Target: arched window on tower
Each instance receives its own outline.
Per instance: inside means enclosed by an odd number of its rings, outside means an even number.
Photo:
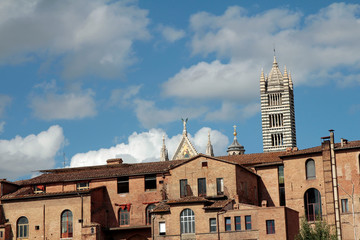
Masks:
[[[17,239],[28,239],[29,237],[29,222],[27,218],[25,217],[20,217],[17,222]]]
[[[71,211],[70,210],[66,210],[62,212],[61,217],[61,238],[71,238],[73,235],[73,216]]]
[[[185,209],[181,212],[180,217],[180,225],[181,233],[195,233],[195,217],[194,212],[190,209]]]
[[[305,164],[306,166],[306,179],[315,179],[316,177],[315,165],[315,161],[312,159],[308,159]]]
[[[146,224],[149,224],[147,225],[151,224],[151,213],[154,208],[155,208],[155,204],[151,204],[147,206],[146,209]]]
[[[320,192],[316,189],[314,188],[310,188],[305,192],[304,197],[305,212],[307,220],[310,221],[314,221],[318,219],[321,219],[322,215],[321,202],[321,196]]]

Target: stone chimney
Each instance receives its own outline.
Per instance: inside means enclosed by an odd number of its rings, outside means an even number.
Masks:
[[[107,165],[109,165],[122,164],[123,162],[122,158],[112,158],[114,159],[109,159],[105,162],[107,162]]]

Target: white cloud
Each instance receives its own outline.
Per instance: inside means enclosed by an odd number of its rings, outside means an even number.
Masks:
[[[109,106],[115,106],[117,105],[122,106],[126,106],[130,104],[131,103],[130,100],[139,93],[140,89],[141,89],[142,85],[132,85],[134,86],[130,86],[124,89],[113,89],[110,96],[108,103]]]
[[[3,121],[1,122],[0,123],[0,135],[4,130],[5,122]]]
[[[0,116],[1,118],[4,114],[6,107],[7,107],[11,104],[12,100],[12,98],[10,96],[6,95],[0,94]]]
[[[247,104],[244,106],[242,106],[236,103],[228,102],[224,101],[222,104],[221,108],[212,112],[208,112],[206,115],[205,119],[211,121],[225,121],[235,119],[244,120],[250,118],[260,111],[260,104],[256,103],[251,103]]]
[[[63,64],[63,76],[72,78],[84,75],[95,75],[103,77],[113,78],[123,74],[124,69],[136,61],[132,48],[134,41],[149,39],[147,25],[149,21],[146,10],[142,10],[136,5],[136,1],[122,1],[110,2],[106,0],[99,0],[91,1],[81,0],[77,1],[65,0],[48,1],[44,0],[19,1],[5,0],[0,2],[0,30],[2,34],[2,40],[0,48],[0,63],[17,63],[34,59],[45,59],[49,57]]]
[[[166,145],[169,152],[169,158],[171,159],[177,148],[182,136],[181,134],[170,137],[169,138],[162,129],[151,129],[147,132],[137,133],[135,132],[128,137],[128,143],[121,143],[109,148],[96,150],[85,153],[78,153],[72,157],[70,166],[74,167],[106,164],[106,160],[112,158],[121,157],[125,163],[134,163],[148,161],[158,161],[160,157],[160,152],[162,144],[162,138],[164,134],[166,138]],[[201,128],[192,138],[189,133],[189,138],[194,144],[198,152],[205,152],[208,137],[207,136],[209,129],[211,132],[211,140],[214,147],[214,151],[217,155],[224,154],[228,145],[228,138],[217,130],[212,130],[209,128]]]
[[[360,5],[355,4],[335,3],[310,16],[305,16],[300,12],[293,12],[285,8],[269,10],[256,15],[248,15],[245,10],[239,7],[229,7],[223,15],[218,16],[204,12],[193,15],[190,20],[190,26],[193,32],[192,44],[193,54],[199,54],[206,55],[214,53],[219,57],[230,59],[230,64],[236,63],[243,71],[243,76],[247,81],[252,80],[258,83],[260,73],[259,68],[264,67],[269,71],[271,67],[271,50],[275,43],[277,50],[277,54],[279,62],[288,66],[288,70],[293,70],[293,79],[295,84],[321,84],[330,80],[343,84],[342,78],[346,78],[348,84],[359,84],[357,76],[359,75],[360,55],[354,53],[360,51],[360,46],[357,41],[360,37]],[[344,67],[352,70],[350,75],[344,71],[340,71]],[[248,86],[243,87],[250,91],[254,90]],[[249,64],[247,59],[251,59],[254,64]],[[258,74],[255,78],[253,73]]]
[[[180,107],[176,106],[169,109],[161,109],[155,106],[155,102],[139,99],[134,99],[135,108],[135,112],[137,117],[140,122],[144,127],[149,128],[157,126],[161,124],[172,122],[180,119],[185,116],[191,118],[196,118],[202,115],[206,111],[206,107]]]
[[[0,177],[14,179],[36,170],[52,168],[55,163],[54,158],[61,146],[64,139],[63,131],[61,127],[57,125],[53,125],[47,130],[36,135],[32,134],[25,137],[16,136],[16,137],[10,140],[0,140]]]
[[[239,63],[222,64],[220,61],[216,60],[210,63],[201,62],[186,69],[183,69],[173,77],[163,84],[164,93],[168,96],[195,99],[202,99],[241,100],[245,102],[252,100],[258,95],[259,84],[257,71],[249,73],[248,69],[254,65],[251,61]]]
[[[159,30],[164,38],[165,38],[165,40],[172,43],[184,37],[185,37],[185,31],[180,29],[177,29],[167,26],[160,25],[159,28]]]
[[[41,119],[45,120],[66,119],[81,119],[87,117],[91,117],[96,115],[96,106],[95,102],[93,98],[95,94],[90,90],[82,92],[58,94],[53,92],[49,92],[42,96],[32,96],[31,98],[30,107],[32,108],[34,116]]]

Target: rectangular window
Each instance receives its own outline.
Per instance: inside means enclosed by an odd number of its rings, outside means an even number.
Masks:
[[[180,197],[186,197],[187,189],[186,190],[187,186],[187,179],[181,179],[180,182]]]
[[[286,202],[285,201],[285,194],[284,177],[284,166],[282,165],[281,164],[278,168],[278,173],[279,189],[279,194],[280,206],[285,206]]]
[[[198,196],[206,196],[206,178],[198,178]]]
[[[166,235],[166,227],[165,222],[159,222],[159,235]]]
[[[156,175],[146,175],[145,178],[145,191],[149,191],[156,190],[157,186],[156,179]]]
[[[235,218],[235,229],[236,231],[240,231],[241,229],[241,217],[239,216],[235,216],[234,220]]]
[[[342,211],[344,213],[345,213],[349,212],[348,207],[348,199],[341,199]]]
[[[46,192],[46,188],[45,185],[37,185],[35,186],[34,187],[34,193],[45,193]]]
[[[251,217],[252,216],[248,215],[246,216],[245,217],[245,229],[247,230],[251,230],[252,229],[251,222]]]
[[[117,190],[118,194],[125,193],[129,193],[129,177],[119,177],[117,180]]]
[[[3,238],[3,231],[0,231],[0,238]]]
[[[202,167],[208,167],[208,163],[206,162],[202,162]]]
[[[77,183],[77,190],[82,190],[89,189],[89,182],[79,182],[81,183]]]
[[[267,234],[275,234],[275,221],[273,220],[266,220],[266,230]]]
[[[210,218],[209,220],[210,232],[215,232],[217,231],[217,227],[216,218]]]
[[[223,178],[218,178],[216,179],[217,187],[217,195],[224,195],[224,183]]]
[[[229,217],[225,217],[225,231],[231,231],[231,218]]]

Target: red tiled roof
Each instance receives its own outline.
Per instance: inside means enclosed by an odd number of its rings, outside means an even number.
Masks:
[[[33,188],[29,186],[26,186],[12,193],[5,195],[0,199],[3,200],[11,200],[20,199],[37,198],[50,197],[61,196],[74,195],[90,193],[92,191],[96,189],[102,188],[104,187],[92,188],[94,189],[89,189],[74,191],[53,192],[49,193],[43,192],[45,193],[35,193],[33,192]]]
[[[201,202],[205,202],[209,201],[207,199],[203,197],[192,196],[189,196],[185,197],[177,199],[168,200],[166,203],[168,204],[172,204],[189,203]]]
[[[217,158],[237,163],[243,165],[251,165],[267,163],[272,163],[279,162],[283,161],[278,157],[284,154],[286,152],[267,152],[265,153],[255,153],[251,154],[233,155],[221,156],[217,157]]]
[[[162,202],[157,205],[156,206],[152,211],[153,213],[162,212],[169,212],[170,210],[170,206],[163,202]]]
[[[148,174],[163,173],[169,171],[170,168],[182,163],[187,160],[172,160],[174,161],[152,162],[145,163],[127,164],[121,164],[105,165],[89,167],[72,168],[68,168],[47,170],[40,171],[45,174],[38,176],[31,179],[15,182],[21,186],[27,185],[40,184],[62,182],[85,180],[116,177],[121,176],[131,176]]]
[[[233,199],[227,199],[225,200],[220,200],[214,201],[214,203],[208,206],[204,207],[206,209],[220,209],[224,207],[233,201]]]

